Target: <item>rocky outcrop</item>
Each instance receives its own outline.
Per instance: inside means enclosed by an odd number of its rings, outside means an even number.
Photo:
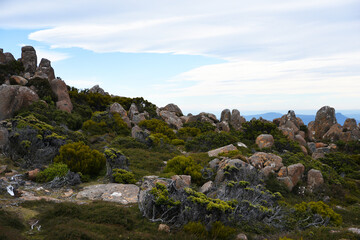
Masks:
[[[240,130],[242,126],[242,124],[246,122],[246,119],[240,115],[240,114],[239,110],[235,109],[233,109],[232,112],[230,121],[230,125],[236,130]]]
[[[277,171],[283,166],[282,159],[282,158],[274,154],[270,153],[260,152],[258,152],[249,157],[249,161],[251,165],[258,169],[263,169],[269,166],[273,171]]]
[[[346,131],[352,131],[356,129],[358,129],[358,127],[355,119],[353,118],[347,118],[344,123],[343,128]]]
[[[221,112],[221,116],[220,120],[221,122],[224,121],[229,122],[231,118],[231,113],[229,109],[225,109]]]
[[[339,140],[341,133],[342,135],[343,130],[340,124],[335,124],[330,127],[330,129],[321,137],[324,139],[330,140],[331,141],[335,141]]]
[[[171,127],[175,127],[176,129],[180,129],[183,125],[183,123],[180,117],[174,112],[173,112],[162,110],[159,114],[162,119]]]
[[[143,130],[138,126],[136,125],[132,128],[131,132],[131,136],[140,142],[146,144],[150,146],[151,145],[151,141],[148,137],[150,136],[150,131],[146,130],[147,129]]]
[[[285,135],[291,140],[295,140],[295,136],[299,134],[300,132],[300,127],[304,125],[303,121],[300,118],[296,117],[295,113],[293,110],[289,110],[287,114],[284,115],[280,118],[274,119],[273,121],[279,128],[283,133]],[[302,137],[305,138],[305,136]]]
[[[35,49],[31,46],[24,46],[23,48],[22,46],[21,60],[24,66],[25,72],[29,72],[33,76],[35,72],[37,67],[37,57]]]
[[[102,95],[110,95],[102,89],[99,85],[96,85],[91,88],[89,90],[90,93],[98,93]]]
[[[230,127],[228,122],[226,121],[222,121],[216,124],[217,128],[219,131],[230,132]]]
[[[291,191],[296,184],[300,181],[303,175],[305,168],[301,163],[296,163],[298,164],[294,164],[287,167],[282,167],[278,173],[278,177],[277,179],[281,182],[285,184],[289,191]]]
[[[203,186],[199,189],[199,193],[200,192],[205,194],[211,191],[214,185],[213,181],[209,181],[205,183],[202,185]]]
[[[138,197],[139,187],[135,185],[131,184],[118,184],[112,183],[110,184],[103,184],[88,186],[78,193],[76,197],[77,199],[81,199],[98,200],[114,202],[124,204],[138,203]]]
[[[126,110],[118,103],[117,102],[113,103],[110,107],[110,113],[116,113],[120,114],[121,117],[127,117],[127,113]]]
[[[110,180],[114,180],[112,178],[113,170],[116,169],[122,169],[129,170],[128,168],[129,162],[126,156],[121,153],[120,151],[110,148],[109,148],[105,150],[106,164],[106,176],[110,177],[112,179]]]
[[[27,87],[16,85],[1,85],[0,88],[0,120],[11,118],[15,112],[19,110],[23,107],[29,106],[31,104],[39,100],[38,96],[34,91]]]
[[[14,85],[19,85],[24,86],[29,82],[26,79],[20,76],[13,75],[12,77],[11,75],[10,81],[14,83]]]
[[[227,145],[223,147],[219,148],[209,151],[208,152],[209,157],[214,157],[218,156],[221,153],[228,153],[226,152],[237,150],[237,148],[232,144],[228,145]]]
[[[51,65],[51,61],[47,59],[43,58],[42,58],[40,62],[39,66],[36,70],[36,75],[40,75],[45,74],[46,77],[49,81],[50,83],[54,78],[55,80],[55,75],[54,70]]]
[[[174,181],[175,185],[175,188],[179,190],[180,189],[182,189],[186,187],[190,187],[191,183],[191,176],[189,175],[175,175],[170,178]]]
[[[331,107],[327,106],[324,106],[317,112],[314,124],[315,137],[318,139],[322,139],[324,135],[333,125],[337,124],[337,121],[335,115],[335,109]]]
[[[188,118],[187,122],[198,122],[196,121],[203,122],[208,122],[215,126],[217,125],[215,124],[219,122],[219,121],[214,114],[202,112],[203,113],[201,113],[197,115],[189,115],[189,120]]]
[[[172,103],[168,104],[164,107],[159,109],[161,110],[159,111],[166,111],[174,113],[179,117],[183,116],[183,114],[180,108],[176,105]]]
[[[269,148],[273,146],[274,144],[274,139],[272,135],[268,134],[262,134],[257,137],[255,143],[256,141],[256,143],[260,149],[265,148]]]
[[[9,52],[3,53],[3,49],[0,49],[0,64],[5,64],[9,63],[13,61],[15,61],[15,60],[14,56],[10,53]]]
[[[65,82],[60,79],[53,79],[50,84],[53,92],[54,92],[57,97],[58,101],[56,103],[57,108],[64,111],[71,113],[73,106],[71,100],[69,96],[68,90],[66,85]]]

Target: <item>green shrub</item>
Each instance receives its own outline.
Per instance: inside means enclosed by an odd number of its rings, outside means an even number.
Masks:
[[[96,122],[92,120],[88,120],[84,122],[82,128],[83,131],[90,134],[91,135],[99,135],[104,134],[108,132],[107,124],[103,121],[99,122]]]
[[[202,167],[198,164],[190,157],[181,156],[177,156],[168,161],[166,166],[164,170],[165,174],[167,172],[172,172],[177,174],[178,175],[190,175],[193,181],[196,182],[201,180],[202,174],[201,176],[201,171]]]
[[[50,104],[52,103],[53,104],[57,102],[57,97],[53,91],[52,92],[51,86],[48,80],[37,77],[36,78],[30,79],[26,85],[27,87],[31,87],[32,86],[36,88],[36,91],[40,99],[45,100]]]
[[[148,146],[131,137],[127,136],[126,137],[118,136],[112,141],[110,145],[113,147],[120,148],[118,149],[125,148],[134,148],[147,149],[148,147]]]
[[[347,142],[341,141],[337,141],[336,143],[338,150],[349,154],[360,154],[360,141],[351,141]]]
[[[68,166],[66,164],[60,163],[54,163],[44,170],[39,173],[36,178],[36,181],[39,182],[47,182],[51,181],[56,177],[62,177],[66,175],[69,170]]]
[[[197,136],[201,133],[201,130],[199,128],[191,127],[184,127],[180,129],[179,129],[177,134],[179,138],[183,139],[184,140],[188,140],[193,138]]]
[[[211,132],[215,130],[216,128],[215,126],[208,122],[203,122],[198,121],[194,122],[186,123],[182,126],[185,128],[187,127],[192,128],[196,128],[200,130],[201,132],[202,133]]]
[[[325,158],[321,158],[320,161],[328,165],[334,169],[338,174],[346,174],[347,177],[356,179],[360,180],[360,155],[350,155],[343,153],[338,153],[340,152],[336,153],[332,153],[326,154]]]
[[[153,146],[157,146],[164,147],[164,145],[169,144],[170,144],[171,141],[170,140],[167,136],[161,133],[154,133],[149,136],[150,140],[151,138],[152,144]]]
[[[192,234],[197,238],[206,238],[207,236],[207,231],[205,225],[200,222],[190,222],[183,226],[183,230],[188,233]]]
[[[187,142],[185,145],[186,150],[189,151],[202,151],[202,152],[217,148],[233,143],[237,142],[238,139],[228,133],[224,132],[217,133],[213,132],[207,132],[196,137],[192,140]]]
[[[331,223],[337,226],[342,224],[342,219],[341,215],[334,212],[328,205],[321,201],[318,202],[303,202],[299,204],[296,204],[294,207],[297,213],[303,214],[309,216],[313,214],[318,214],[324,218],[329,218]]]
[[[150,120],[144,120],[139,123],[139,126],[147,129],[150,130],[152,134],[158,133],[162,134],[166,136],[170,139],[175,139],[176,137],[176,136],[173,130],[163,121],[156,119],[152,119]]]
[[[85,175],[88,174],[93,176],[98,174],[100,170],[104,167],[106,162],[104,154],[103,154],[96,150],[93,150],[82,142],[76,142],[74,143],[70,143],[64,145],[60,148],[59,155],[55,157],[54,162],[57,163],[61,162],[66,164],[70,169],[71,171],[76,172],[80,172]]]
[[[113,178],[116,183],[128,184],[132,184],[136,183],[136,180],[134,174],[131,172],[127,171],[123,169],[113,169]]]
[[[229,239],[236,233],[236,229],[228,226],[224,226],[223,222],[217,221],[213,223],[210,231],[210,235],[212,239]]]
[[[171,144],[176,146],[180,145],[184,145],[185,144],[184,140],[178,139],[173,139],[171,142]]]
[[[0,85],[4,83],[6,78],[12,75],[19,75],[20,73],[24,71],[24,67],[21,61],[12,61],[6,64],[0,64]]]

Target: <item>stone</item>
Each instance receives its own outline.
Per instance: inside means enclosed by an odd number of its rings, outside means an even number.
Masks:
[[[217,123],[217,127],[219,131],[230,132],[230,128],[229,123],[225,121],[220,121],[222,122]]]
[[[119,151],[118,151],[111,149],[107,149],[105,150],[106,162],[106,170],[107,168],[106,176],[110,177],[112,180],[113,169],[124,169],[128,171],[129,169],[128,170],[129,161],[125,155],[124,155]]]
[[[170,178],[175,182],[175,186],[177,190],[182,189],[186,187],[190,187],[191,183],[191,176],[189,175],[175,175]]]
[[[14,76],[11,76],[10,80],[17,84],[18,85],[25,86],[28,82],[29,81],[24,78],[20,76],[12,75]]]
[[[316,151],[316,144],[313,142],[308,142],[307,145],[310,151],[310,153],[312,153]]]
[[[285,184],[285,185],[288,189],[290,191],[293,189],[294,185],[290,178],[288,177],[278,177],[277,179],[284,184]]]
[[[159,111],[166,111],[175,113],[178,117],[184,116],[183,115],[183,114],[180,108],[176,105],[172,103],[168,104],[164,107],[159,109],[161,110]]]
[[[136,114],[140,114],[139,113],[137,106],[136,107],[135,103],[132,103],[129,109],[129,117],[132,121],[134,115]]]
[[[312,158],[317,159],[326,157],[324,156],[326,155],[322,152],[316,152],[312,153]]]
[[[69,190],[63,193],[63,197],[69,198],[70,197],[74,194],[74,191],[71,189],[69,189]]]
[[[111,183],[109,184],[101,184],[89,186],[86,187],[81,191],[77,194],[76,198],[79,199],[100,200],[114,202],[124,204],[138,203],[138,199],[139,187],[135,185],[131,184],[121,184]]]
[[[288,175],[287,167],[283,167],[285,166],[281,167],[278,173],[278,177],[287,177]]]
[[[312,191],[317,188],[321,186],[324,182],[323,176],[320,170],[310,169],[307,175],[307,186],[310,191]]]
[[[279,126],[279,130],[281,130],[284,135],[287,136],[289,140],[294,140],[295,134],[293,129],[287,127],[281,126],[280,128]]]
[[[233,109],[231,114],[230,125],[236,130],[240,130],[242,126],[242,124],[246,122],[246,119],[240,115],[240,114],[239,110],[235,109]]]
[[[316,115],[315,120],[314,126],[315,136],[317,139],[321,139],[324,135],[333,125],[337,124],[337,122],[335,114],[335,109],[331,107],[327,106],[325,106],[318,110],[318,111]]]
[[[269,148],[273,146],[274,144],[274,139],[272,135],[268,134],[262,134],[257,137],[255,143],[256,141],[256,143],[260,149],[265,148]]]
[[[24,66],[24,68],[25,72],[29,72],[33,76],[35,72],[37,67],[37,57],[35,49],[31,46],[24,46],[23,48],[22,46],[21,60]]]
[[[221,113],[220,123],[221,122],[223,121],[230,122],[231,117],[231,113],[229,109],[224,109]]]
[[[294,140],[300,144],[302,146],[306,147],[307,145],[306,141],[301,135],[297,134],[296,136],[295,134]]]
[[[213,181],[209,181],[204,184],[202,186],[199,191],[200,192],[205,194],[209,192],[210,192],[214,185]]]
[[[120,114],[121,117],[127,117],[127,113],[126,110],[118,103],[117,102],[113,103],[110,107],[110,113],[116,113]]]
[[[159,224],[158,230],[159,232],[163,232],[170,233],[170,227],[168,225],[164,224]]]
[[[348,228],[348,232],[349,231],[358,235],[360,235],[360,228],[358,228],[350,227],[352,228]]]
[[[142,130],[139,126],[135,125],[132,129],[131,132],[131,136],[140,142],[149,145],[151,145],[151,141],[148,137],[150,136],[150,132],[147,130]]]
[[[357,125],[356,120],[353,118],[347,118],[344,123],[343,128],[343,129],[347,131],[351,131],[358,128]]]
[[[7,52],[5,54],[4,52],[5,58],[5,63],[9,63],[15,61],[16,61],[14,57],[11,53]]]
[[[39,66],[36,70],[36,74],[37,72],[39,76],[40,75],[44,74],[49,81],[50,83],[54,78],[55,80],[55,75],[54,70],[51,65],[51,61],[47,59],[43,58],[42,58],[40,62]],[[42,74],[39,74],[40,73]]]
[[[146,120],[146,116],[145,115],[147,114],[143,113],[136,113],[138,114],[133,114],[133,116],[131,120],[134,124],[138,124],[142,121]]]
[[[245,144],[241,142],[237,142],[237,146],[240,147],[248,148]]]
[[[304,155],[308,155],[308,151],[307,151],[306,147],[302,146],[300,146],[300,148],[302,152]]]
[[[26,174],[29,180],[34,181],[36,180],[36,178],[40,171],[41,170],[37,168],[37,169],[32,170],[27,172]]]
[[[181,116],[180,119],[181,120],[183,124],[187,123],[190,117],[188,116]]]
[[[214,158],[216,159],[211,160],[209,163],[210,168],[216,170],[217,170],[218,166],[218,165],[220,161],[218,158]]]
[[[98,93],[102,95],[110,95],[102,89],[99,85],[96,85],[91,88],[89,90],[90,93]]]
[[[299,135],[303,138],[305,139],[306,137],[306,133],[303,131],[299,131],[298,134]]]
[[[235,239],[238,240],[248,240],[247,236],[243,233],[239,233],[239,235],[238,233]]]
[[[227,145],[213,150],[208,151],[208,156],[211,157],[215,157],[219,155],[221,153],[227,153],[231,151],[237,150],[237,149],[233,144],[229,144],[231,145]]]
[[[64,81],[60,79],[53,79],[50,84],[53,92],[54,92],[57,97],[58,100],[56,104],[57,108],[63,111],[65,111],[71,113],[73,107],[68,91],[67,87]]]
[[[274,173],[272,166],[267,166],[265,167],[261,170],[265,177],[267,177],[271,174]]]
[[[189,116],[189,118],[187,122],[198,122],[196,121],[203,122],[208,122],[216,126],[215,122],[216,123],[219,122],[216,118],[216,116],[215,115],[210,113],[205,113],[203,112],[199,114],[194,116]]]
[[[305,168],[303,164],[299,163],[295,164],[293,164],[287,167],[288,175],[289,176],[294,186],[300,181],[304,172]]]
[[[340,135],[342,134],[343,130],[340,124],[333,124],[328,131],[324,134],[322,138],[328,140],[332,141],[336,141],[340,139]]]
[[[16,85],[6,85],[4,84],[0,86],[0,120],[3,120],[12,117],[14,113],[22,108],[30,105],[35,102],[39,100],[39,98],[37,94],[29,88],[27,87]]]
[[[181,119],[179,118],[175,112],[172,112],[163,110],[161,111],[160,112],[160,117],[171,127],[175,127],[176,129],[180,129],[183,125],[183,123]]]
[[[172,183],[172,180],[165,178],[160,178],[157,176],[151,175],[153,176],[147,176],[143,177],[141,187],[140,185],[140,190],[138,194],[138,198],[139,206],[140,209],[143,209],[146,204],[145,198],[148,192],[149,191],[154,187],[156,186],[156,183],[160,183],[166,186],[167,186]]]
[[[316,144],[315,142],[316,149],[319,148],[323,148],[327,146],[327,144],[321,142],[317,142]]]
[[[249,159],[250,164],[256,168],[261,169],[262,169],[267,166],[271,166],[274,171],[278,171],[282,166],[283,168],[282,158],[274,154],[270,153],[260,152],[256,152],[258,153],[253,154]]]
[[[225,180],[225,172],[224,170],[227,166],[232,167],[240,168],[243,167],[248,167],[249,169],[253,169],[254,167],[247,163],[239,159],[232,159],[226,158],[221,161],[220,161],[218,165],[218,169],[216,175],[215,180],[214,182],[216,186]]]
[[[8,142],[9,133],[7,129],[7,128],[0,126],[0,151],[1,153]]]
[[[0,53],[0,64],[6,64],[6,57],[4,53],[3,54],[3,49],[0,49],[1,50]]]

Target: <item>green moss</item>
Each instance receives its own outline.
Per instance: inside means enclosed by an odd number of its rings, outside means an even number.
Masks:
[[[151,189],[150,192],[155,198],[155,201],[156,205],[164,205],[169,207],[181,205],[180,201],[174,201],[173,199],[169,197],[169,193],[165,185],[161,183],[156,183],[156,186]]]
[[[32,143],[28,140],[22,140],[24,141],[20,141],[22,142],[20,143],[22,147],[26,149],[30,148],[31,144]]]

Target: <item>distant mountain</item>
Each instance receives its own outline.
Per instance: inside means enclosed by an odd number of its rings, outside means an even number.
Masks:
[[[244,116],[247,121],[249,121],[253,118],[255,118],[257,119],[261,117],[264,119],[271,121],[276,118],[279,118],[285,114],[283,114],[275,112],[270,112],[268,113],[259,114],[253,115],[248,115]],[[358,124],[360,121],[360,114],[347,114],[346,116],[341,113],[336,113],[336,118],[338,123],[342,125],[343,125],[346,119],[349,118],[355,118]],[[308,123],[315,120],[315,115],[310,115],[296,114],[296,116],[302,119],[304,123],[304,124],[308,125]]]

